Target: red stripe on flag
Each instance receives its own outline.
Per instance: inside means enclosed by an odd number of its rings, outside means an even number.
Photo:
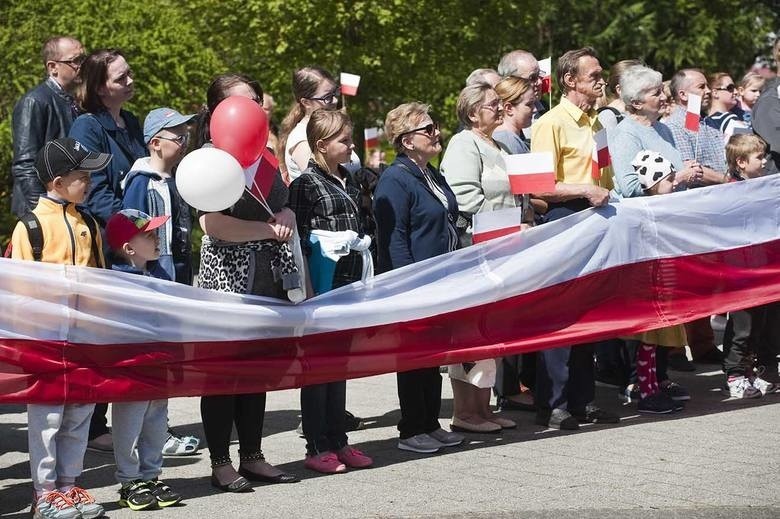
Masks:
[[[597,150],[598,164],[600,168],[605,168],[611,164],[611,158],[608,147],[604,147]]]
[[[357,95],[358,87],[357,85],[348,85],[342,84],[341,87],[341,94],[349,96],[353,96]]]
[[[521,231],[521,225],[502,228],[496,229],[488,231],[476,233],[476,231],[472,236],[472,242],[476,244],[511,234],[517,232]]]
[[[555,175],[551,172],[547,173],[537,173],[509,174],[510,187],[513,194],[544,193],[548,193],[555,190]]]
[[[685,121],[685,128],[691,131],[695,132],[699,132],[700,122],[700,115],[690,112],[686,112]]]
[[[780,281],[780,240],[726,251],[625,264],[501,301],[418,320],[297,337],[244,341],[95,345],[0,338],[0,403],[96,402],[146,400],[169,397],[262,392],[392,372],[498,357],[566,345],[579,344],[686,322],[703,316],[776,302]]]
[[[596,160],[592,160],[592,178],[595,180],[600,180],[601,176],[601,172],[598,161]]]

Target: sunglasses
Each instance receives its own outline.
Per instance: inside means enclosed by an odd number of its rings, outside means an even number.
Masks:
[[[76,70],[78,70],[85,60],[87,56],[82,54],[74,57],[68,60],[53,60],[57,63],[62,63],[68,65]]]
[[[714,88],[714,90],[723,91],[729,91],[727,92],[732,93],[734,92],[736,88],[735,84],[732,83],[723,87],[718,87]]]
[[[429,137],[433,137],[439,129],[439,124],[435,121],[424,126],[409,130],[401,133],[397,136],[396,140],[398,140],[405,135],[421,132],[425,134]]]

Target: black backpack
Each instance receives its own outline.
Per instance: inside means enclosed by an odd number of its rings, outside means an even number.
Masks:
[[[33,257],[34,261],[41,261],[44,244],[44,239],[39,220],[34,213],[28,212],[20,218],[20,222],[26,227],[30,244],[32,249]],[[100,263],[100,259],[99,248],[97,242],[97,233],[100,232],[96,221],[89,213],[77,206],[76,209],[79,213],[89,229],[91,234],[91,251],[96,263]],[[11,245],[9,244],[4,256],[10,257],[11,253]],[[105,265],[99,265],[101,268]]]

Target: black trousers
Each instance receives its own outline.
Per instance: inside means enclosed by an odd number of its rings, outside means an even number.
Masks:
[[[212,463],[225,463],[230,461],[229,446],[234,423],[238,434],[239,444],[239,452],[242,457],[255,455],[261,451],[261,444],[266,398],[266,393],[227,395],[205,396],[201,398],[201,416]]]
[[[497,367],[496,380],[494,391],[497,397],[505,397],[520,394],[520,383],[533,390],[536,382],[536,352],[524,354],[507,356],[498,360]]]
[[[776,303],[728,313],[729,317],[724,334],[723,347],[724,358],[723,363],[723,369],[727,376],[732,376],[750,375],[754,364],[765,367],[773,372],[777,370],[778,341],[780,343],[780,325],[777,321],[780,317],[780,307]]]
[[[438,420],[441,406],[441,393],[442,381],[438,367],[433,367],[397,373],[397,387],[401,412],[401,419],[398,425],[401,440],[420,434],[428,434],[441,427]]]
[[[88,438],[90,441],[100,436],[109,432],[107,425],[107,419],[108,403],[97,403],[91,418]]]
[[[346,381],[340,381],[303,387],[300,394],[302,421],[303,430],[307,443],[306,447],[309,454],[317,454],[329,451],[336,451],[347,445],[347,441],[345,418]]]
[[[570,347],[566,346],[538,351],[537,360],[537,371],[535,399],[539,414],[549,414],[554,408],[566,409],[570,412],[577,413],[583,412],[586,405],[595,399],[595,386],[593,356],[594,352],[594,343],[589,343]]]

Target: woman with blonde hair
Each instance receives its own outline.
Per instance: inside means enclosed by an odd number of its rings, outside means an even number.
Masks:
[[[381,174],[375,191],[374,212],[377,228],[378,271],[385,272],[453,251],[457,248],[457,204],[455,196],[442,175],[429,162],[441,152],[441,135],[438,127],[429,114],[430,106],[417,102],[401,104],[388,113],[385,122],[385,133],[397,152],[396,160]],[[441,377],[437,366],[397,373],[397,386],[401,412],[398,449],[421,453],[433,453],[444,447],[458,445],[465,439],[460,435],[443,430],[438,421],[441,404]]]
[[[303,252],[308,257],[310,266],[323,260],[314,256],[323,254],[327,246],[325,240],[335,241],[351,250],[336,262],[335,271],[326,280],[312,283],[317,294],[346,285],[361,279],[371,260],[370,254],[362,254],[370,246],[370,238],[365,236],[361,225],[360,190],[351,183],[349,174],[341,164],[348,161],[354,147],[352,139],[353,124],[347,115],[339,111],[320,109],[313,112],[308,119],[306,130],[308,145],[313,154],[305,171],[290,184],[290,207],[295,213]],[[365,468],[372,465],[373,460],[360,451],[348,445],[346,431],[346,381],[339,381],[301,387],[301,404],[302,426],[307,448],[305,467],[326,474],[345,472],[348,468]]]

